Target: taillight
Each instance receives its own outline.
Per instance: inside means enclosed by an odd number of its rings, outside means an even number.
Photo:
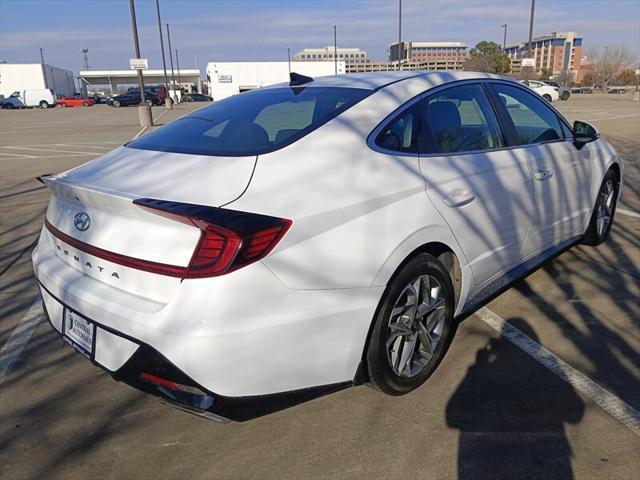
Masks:
[[[182,278],[201,278],[222,275],[250,264],[263,258],[277,245],[292,224],[292,220],[219,208],[150,199],[138,199],[133,203],[157,214],[201,229],[201,236],[190,262]]]

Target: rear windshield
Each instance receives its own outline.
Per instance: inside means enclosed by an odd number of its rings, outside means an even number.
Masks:
[[[233,96],[194,112],[127,144],[127,147],[150,150],[217,156],[236,156],[257,155],[276,150],[294,142],[346,110],[372,93],[371,90],[351,88],[298,87],[294,88],[284,87],[256,90]]]

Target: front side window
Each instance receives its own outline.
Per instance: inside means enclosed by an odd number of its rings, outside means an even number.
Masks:
[[[560,140],[564,138],[559,119],[554,111],[547,106],[536,94],[530,93],[518,87],[497,83],[491,85],[503,104],[515,127],[518,145],[526,145]]]
[[[372,90],[353,88],[321,87],[281,87],[256,90],[233,96],[196,111],[127,144],[127,147],[151,150],[217,156],[241,156],[262,154],[281,148],[299,139],[340,114],[371,94]]]
[[[428,96],[422,103],[425,110],[425,136],[424,147],[420,149],[424,153],[457,153],[478,150],[492,149],[504,146],[502,135],[497,118],[481,85],[477,84],[469,84],[450,88]]]

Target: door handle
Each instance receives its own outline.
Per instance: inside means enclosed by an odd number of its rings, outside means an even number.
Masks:
[[[461,189],[459,190],[454,190],[444,197],[443,202],[449,207],[460,207],[466,205],[470,203],[475,199],[475,195],[467,190]]]
[[[550,179],[553,175],[553,172],[550,170],[540,170],[534,174],[534,178],[537,180],[542,181]]]

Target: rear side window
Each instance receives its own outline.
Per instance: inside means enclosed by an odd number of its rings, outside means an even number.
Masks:
[[[513,86],[495,83],[492,86],[505,107],[507,112],[513,123],[516,131],[518,145],[525,145],[560,140],[564,138],[559,119],[554,111],[547,106],[543,101],[534,94]]]
[[[130,143],[126,147],[150,150],[218,156],[239,156],[256,155],[276,150],[294,142],[335,117],[371,94],[372,90],[354,88],[318,87],[285,87],[257,90],[233,96],[196,111]]]
[[[400,152],[418,152],[418,147],[420,132],[421,108],[420,101],[404,110],[386,125],[376,138],[375,143],[380,147],[389,150]]]
[[[420,149],[422,153],[456,153],[497,148],[504,146],[498,121],[489,101],[481,85],[477,84],[470,84],[450,88],[428,96],[422,103],[425,110],[425,117],[424,126],[426,133],[424,147]]]

